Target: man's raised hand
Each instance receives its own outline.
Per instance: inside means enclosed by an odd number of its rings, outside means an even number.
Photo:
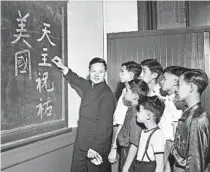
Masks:
[[[64,67],[63,63],[61,58],[57,56],[55,56],[51,61],[59,68],[63,69]]]

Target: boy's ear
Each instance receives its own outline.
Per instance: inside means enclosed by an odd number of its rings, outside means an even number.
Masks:
[[[174,86],[178,86],[178,78],[174,79],[173,87]]]
[[[133,94],[133,99],[136,100],[140,99],[139,98],[139,95],[136,93]]]
[[[133,80],[134,78],[134,73],[133,72],[129,72],[130,76],[130,79]]]
[[[148,112],[146,119],[149,120],[150,120],[151,116],[150,112],[149,114]]]
[[[197,87],[194,83],[190,83],[190,93],[194,91],[195,89],[197,91],[198,88]]]
[[[152,72],[152,77],[153,79],[157,79],[158,77],[158,75],[155,71],[153,74]]]
[[[146,119],[149,120],[150,119],[152,114],[149,112],[147,112],[147,116]]]

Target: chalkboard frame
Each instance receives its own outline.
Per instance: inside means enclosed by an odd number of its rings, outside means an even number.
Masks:
[[[62,114],[64,117],[64,119],[45,123],[22,127],[16,129],[12,129],[8,131],[1,131],[1,152],[4,152],[13,149],[36,142],[52,137],[72,131],[72,128],[68,128],[68,85],[67,81],[63,78],[62,79],[62,102],[64,102],[62,105]],[[67,2],[69,1],[60,1],[58,2],[52,1],[52,3],[59,3],[62,7],[63,14],[62,27],[62,59],[64,63],[64,65],[68,66],[67,51],[68,51],[67,44]]]

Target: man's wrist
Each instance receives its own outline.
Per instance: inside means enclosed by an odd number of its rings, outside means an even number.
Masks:
[[[69,70],[68,67],[64,66],[62,67],[64,68],[61,68],[62,73],[65,75],[67,74]]]

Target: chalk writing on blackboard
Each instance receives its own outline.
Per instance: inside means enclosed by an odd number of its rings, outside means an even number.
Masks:
[[[50,35],[51,31],[46,29],[48,28],[46,27],[50,28],[50,24],[47,23],[43,23],[44,27],[44,29],[42,29],[43,33],[43,35],[38,39],[37,40],[38,42],[42,41],[45,36],[46,36],[49,42],[52,46],[53,46],[57,45],[53,43],[50,39],[48,35],[49,33]]]
[[[45,67],[43,66],[47,67],[51,67],[51,64],[49,63],[47,63],[47,58],[48,54],[47,53],[48,49],[47,48],[43,48],[43,53],[41,54],[42,58],[43,63],[42,61],[42,63],[38,63],[39,66],[42,66]]]
[[[48,82],[47,83],[48,79],[48,72],[44,72],[46,73],[43,73],[42,78],[38,77],[35,81],[37,82],[37,87],[36,87],[39,92],[41,93],[42,92],[42,88],[46,88],[44,89],[48,92],[50,92],[54,91],[54,82],[52,82],[52,84],[51,88],[48,88],[47,84]],[[41,76],[41,73],[37,74],[40,76]]]
[[[2,75],[1,80],[1,128],[2,144],[8,143],[13,141],[20,140],[66,127],[67,127],[67,96],[67,84],[62,77],[61,71],[54,67],[50,59],[56,55],[61,56],[66,63],[67,52],[66,48],[67,42],[67,6],[67,2],[35,1],[3,1],[1,4],[1,72]]]
[[[49,104],[53,101],[49,98],[48,97],[48,101],[43,103],[41,102],[43,101],[41,97],[40,99],[40,104],[39,104],[35,107],[38,108],[38,112],[37,115],[40,116],[41,120],[43,117],[43,115],[50,116],[52,115],[52,106],[49,106]]]
[[[28,50],[21,50],[23,51],[19,51],[15,53],[15,74],[17,77],[19,73],[21,74],[25,73],[23,74],[28,74],[28,76],[31,80],[32,79],[31,76],[31,64],[30,51]]]
[[[26,26],[25,22],[26,24],[26,19],[28,18],[29,14],[28,12],[25,16],[22,17],[22,15],[20,11],[18,10],[19,19],[18,17],[17,20],[19,22],[18,26],[21,28],[17,29],[16,30],[18,34],[14,34],[13,36],[17,38],[13,41],[11,43],[15,44],[16,43],[23,37],[23,42],[30,48],[31,48],[31,46],[24,38],[27,38],[31,36],[28,34],[26,34],[27,31],[25,27]]]

